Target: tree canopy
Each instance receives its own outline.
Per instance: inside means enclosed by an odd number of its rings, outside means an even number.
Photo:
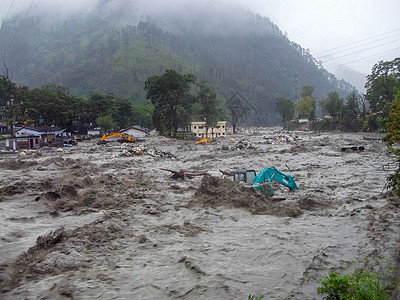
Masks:
[[[276,101],[275,108],[277,112],[281,115],[283,123],[285,123],[289,121],[294,117],[295,109],[296,104],[292,101],[288,99],[284,98],[278,98]]]
[[[196,78],[192,73],[180,74],[177,71],[169,69],[162,75],[158,75],[150,76],[146,81],[144,87],[146,91],[146,98],[151,101],[154,107],[153,120],[153,125],[163,134],[175,137],[180,124],[180,116],[182,119],[187,111],[187,103],[193,101],[190,94],[189,95],[191,84],[195,84]]]
[[[297,110],[299,111],[299,117],[304,118],[308,118],[311,114],[314,109],[314,100],[313,98],[309,96],[302,97],[304,98],[299,99],[299,102],[297,106]]]
[[[396,93],[396,88],[399,89],[400,87],[400,58],[396,58],[392,61],[381,61],[374,65],[372,69],[372,73],[367,76],[367,81],[365,85],[366,91],[366,97],[369,102],[370,107],[371,111],[375,113],[382,112],[386,115],[388,114],[388,110],[390,105],[393,101],[395,97]]]
[[[330,92],[327,96],[327,98],[323,99],[320,100],[319,103],[322,108],[324,112],[328,113],[334,119],[339,117],[341,113],[342,108],[344,104],[344,99],[340,97],[338,93],[336,92]]]
[[[112,128],[119,129],[125,128],[134,125],[140,125],[146,127],[152,127],[151,118],[152,108],[140,105],[134,106],[130,100],[122,98],[115,98],[109,94],[105,95],[98,93],[91,93],[89,98],[79,97],[70,94],[69,89],[63,85],[48,84],[40,88],[29,89],[27,86],[18,86],[9,80],[7,76],[0,76],[0,105],[5,107],[5,117],[8,121],[10,127],[17,126],[39,126],[51,125],[69,128],[83,132],[86,128],[99,126],[108,130]]]

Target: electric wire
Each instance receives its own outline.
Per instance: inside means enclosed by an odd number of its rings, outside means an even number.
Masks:
[[[17,29],[13,37],[8,45],[8,46],[4,54],[3,55],[3,61],[5,61],[6,55],[8,51],[11,47],[11,46],[15,39],[23,23],[23,22],[27,16],[35,1],[36,0],[32,0],[32,1],[26,12],[24,16],[21,20]]]
[[[381,44],[358,51],[350,53],[336,57],[328,59],[323,61],[324,63],[327,62],[338,59],[352,55],[354,55],[363,52],[380,47],[397,42],[399,42],[400,40],[396,40]]]
[[[341,64],[335,66],[324,68],[327,70],[333,69],[338,67],[351,64],[351,63],[363,60],[377,56],[383,54],[394,51],[400,49],[400,47],[399,47],[378,53],[365,57],[364,57],[354,60]]]
[[[6,20],[7,20],[13,6],[15,0],[13,0],[8,11],[6,16],[2,23],[1,27],[0,28],[0,34],[6,22]]]
[[[35,0],[32,0],[32,1],[29,7],[21,21],[12,39],[10,45],[9,43],[9,48],[11,44],[15,39],[23,23],[23,22],[27,16],[34,3]]]
[[[384,38],[380,39],[370,42],[359,45],[349,48],[337,51],[338,52],[335,52],[323,55],[324,56],[315,56],[316,59],[319,60],[325,57],[329,56],[343,52],[345,52],[354,49],[371,44],[372,44],[379,41],[386,40],[390,38],[392,38],[396,36],[400,35],[400,33],[397,33],[397,34]]]
[[[363,39],[356,41],[340,46],[332,48],[328,50],[320,51],[313,54],[314,56],[318,56],[320,54],[332,51],[333,50],[335,50],[346,47],[350,45],[357,44],[357,43],[372,39],[386,34],[395,32],[400,31],[400,28],[398,28],[384,33],[373,36]]]

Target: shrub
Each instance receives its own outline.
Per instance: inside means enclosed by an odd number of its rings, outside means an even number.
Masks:
[[[264,296],[264,295],[259,296],[257,297],[253,295],[249,295],[248,298],[248,300],[262,300]]]
[[[390,298],[387,290],[395,290],[399,284],[398,279],[393,277],[394,271],[392,268],[386,267],[382,268],[379,264],[380,269],[377,271],[369,265],[362,267],[356,267],[354,264],[346,269],[351,272],[348,274],[340,275],[332,272],[324,278],[318,281],[322,286],[317,289],[318,294],[326,294],[325,300],[360,300],[364,299],[375,300],[384,300]]]

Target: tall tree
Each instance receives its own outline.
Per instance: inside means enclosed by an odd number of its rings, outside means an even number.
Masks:
[[[277,112],[282,116],[282,120],[284,124],[285,123],[289,121],[294,117],[295,109],[296,104],[292,101],[288,99],[284,98],[278,98],[276,101],[275,107]]]
[[[231,97],[227,102],[226,105],[230,116],[234,135],[237,131],[237,126],[239,121],[242,117],[246,115],[247,111],[249,110],[243,103],[238,96],[237,92],[236,94]]]
[[[337,92],[330,92],[325,99],[321,99],[319,102],[323,110],[327,113],[333,118],[336,119],[340,117],[341,111],[344,104],[344,100],[341,98]]]
[[[361,110],[360,111],[361,99],[361,95],[360,95],[355,91],[351,92],[346,98],[347,102],[344,106],[343,104],[341,115],[342,123],[344,127],[345,130],[350,131],[359,131],[362,127]]]
[[[219,118],[220,112],[218,105],[217,95],[214,89],[205,81],[201,81],[198,85],[199,90],[196,98],[196,102],[199,106],[198,115],[201,120],[205,120],[206,124],[205,123],[206,131],[206,138],[207,136],[209,128],[214,128]]]
[[[130,100],[123,98],[117,98],[113,100],[112,117],[115,124],[119,129],[126,128],[131,125],[132,121],[131,122],[132,114],[132,103]]]
[[[17,107],[16,106],[17,98],[16,100],[17,89],[16,85],[9,79],[8,75],[8,71],[7,69],[6,75],[1,75],[0,78],[0,106],[2,106],[6,107],[5,116],[4,116],[7,120],[7,121],[11,128],[11,131],[16,118],[15,111]]]
[[[307,97],[307,96],[312,98],[312,94],[314,91],[314,86],[310,85],[306,85],[302,87],[301,97]]]
[[[109,115],[112,113],[113,103],[113,96],[111,95],[105,95],[98,93],[91,93],[88,104],[90,108],[90,116],[93,122],[98,116],[104,116]]]
[[[313,98],[309,96],[305,96],[299,100],[299,102],[297,106],[297,110],[299,111],[299,117],[309,118],[310,114],[311,116],[312,114],[313,109],[315,114],[314,104],[314,100]]]
[[[372,73],[367,76],[367,81],[365,85],[366,89],[366,97],[369,102],[371,111],[374,112],[382,112],[386,117],[388,114],[388,110],[390,105],[394,99],[396,93],[395,88],[400,89],[400,56],[392,61],[381,61],[374,65],[372,69]]]
[[[154,111],[154,107],[151,105],[136,105],[138,106],[133,106],[131,111],[132,113],[132,118],[133,122],[135,125],[139,125],[147,128],[151,128],[152,126],[152,116]]]
[[[109,129],[113,128],[115,124],[114,125],[113,119],[111,115],[107,115],[103,116],[104,115],[100,116],[95,119],[96,123],[101,129],[103,133],[108,131]]]
[[[188,100],[189,96],[188,97],[191,85],[195,83],[196,78],[192,73],[180,74],[177,71],[168,69],[162,76],[157,75],[151,76],[146,80],[144,88],[146,91],[146,98],[150,100],[154,106],[153,125],[163,134],[176,136],[179,125],[179,114],[185,110],[185,100]]]
[[[384,139],[389,150],[399,161],[400,153],[400,149],[394,146],[400,141],[400,90],[398,90],[394,100],[390,106],[388,118],[388,122],[386,123],[386,127],[388,132]],[[398,196],[400,196],[400,168],[396,168],[398,169],[392,174],[388,176],[388,188],[394,193]]]

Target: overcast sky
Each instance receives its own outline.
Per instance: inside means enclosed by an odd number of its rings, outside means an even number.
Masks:
[[[392,60],[400,55],[400,0],[230,0],[229,2],[237,2],[242,6],[271,19],[283,32],[287,32],[289,39],[299,44],[304,48],[308,48],[313,56],[323,62],[323,66],[329,71],[337,75],[341,76],[343,70],[349,68],[364,75],[369,75],[374,64],[381,60]],[[32,3],[36,10],[41,7],[50,6],[54,8],[60,8],[64,11],[72,10],[76,7],[91,6],[96,0],[0,0],[0,18],[3,22],[11,6],[10,15],[19,12],[26,13]],[[204,0],[212,2],[229,1],[227,0]],[[195,1],[193,0],[173,0],[177,1]],[[170,0],[158,0],[164,2]],[[350,78],[345,79],[351,82]]]

